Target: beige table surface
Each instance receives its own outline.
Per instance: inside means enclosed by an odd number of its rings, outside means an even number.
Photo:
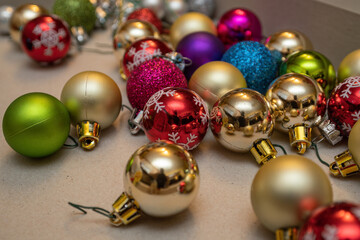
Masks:
[[[127,127],[129,112],[123,111],[110,129],[102,132],[100,144],[93,152],[85,152],[81,149],[62,149],[50,157],[40,160],[26,158],[16,153],[8,146],[0,133],[0,239],[158,239],[273,239],[273,234],[261,226],[252,210],[250,199],[250,188],[252,180],[259,168],[250,154],[239,154],[231,152],[219,146],[209,131],[201,145],[192,152],[199,164],[201,183],[199,194],[188,210],[174,217],[160,219],[144,217],[129,226],[113,227],[105,217],[92,212],[86,215],[67,205],[68,200],[85,205],[99,206],[109,209],[114,201],[123,190],[123,182],[122,178],[126,162],[133,152],[148,141],[145,135],[132,136]],[[42,67],[32,61],[14,44],[6,37],[0,37],[0,118],[2,118],[7,107],[14,99],[28,92],[45,92],[59,98],[63,86],[70,77],[79,72],[89,70],[101,71],[113,78],[121,89],[124,104],[128,104],[125,90],[127,83],[119,78],[118,65],[113,55],[103,55],[87,52],[79,53],[56,66]],[[336,201],[346,200],[360,203],[360,176],[344,179],[330,177]],[[334,155],[346,150],[346,142],[333,147],[325,142],[319,145],[322,156],[327,162],[331,162]],[[110,42],[110,31],[98,31],[92,37],[86,47],[94,46],[96,42]],[[276,132],[271,139],[275,143],[282,144],[289,151],[287,136]],[[309,150],[305,156],[317,162],[314,151]],[[320,165],[326,171],[326,166]]]

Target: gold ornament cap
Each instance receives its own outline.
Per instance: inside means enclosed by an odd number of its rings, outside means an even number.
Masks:
[[[335,160],[334,162],[330,164],[330,170],[332,174],[332,175],[337,176],[341,175],[342,177],[346,177],[354,175],[360,173],[359,167],[353,158],[353,157],[349,151],[350,150],[347,150],[342,153],[338,155],[334,156]]]
[[[113,210],[111,214],[114,218],[110,218],[111,223],[116,226],[119,226],[123,224],[126,225],[130,223],[135,220],[141,216],[140,211],[139,205],[135,199],[134,199],[129,195],[125,192],[123,192],[119,197],[113,204]]]
[[[276,158],[277,152],[276,150],[269,139],[258,139],[260,140],[256,140],[253,144],[253,146],[250,150],[250,151],[255,159],[259,165],[263,165],[274,158]]]
[[[292,147],[296,147],[298,153],[303,155],[306,151],[311,145],[311,134],[312,128],[307,126],[306,124],[295,124],[294,126],[289,129],[289,136],[290,144]]]
[[[276,240],[297,240],[298,238],[298,229],[294,227],[289,227],[291,228],[280,229],[276,230],[275,235],[276,233]]]
[[[326,120],[319,124],[318,128],[320,131],[322,136],[325,137],[326,140],[333,145],[334,145],[341,141],[343,138],[341,135],[340,131],[336,129],[336,125],[329,120]]]
[[[100,130],[100,126],[97,122],[89,121],[82,121],[82,122],[76,125],[77,132],[79,141],[80,142],[83,149],[90,150],[94,149],[99,140]]]

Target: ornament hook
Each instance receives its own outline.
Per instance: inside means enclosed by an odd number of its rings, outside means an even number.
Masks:
[[[320,156],[317,145],[315,142],[312,142],[311,146],[309,147],[313,149],[314,149],[317,157],[320,162],[324,165],[328,167],[330,167],[330,165],[326,162],[323,160],[322,159]]]
[[[89,209],[94,211],[95,212],[107,217],[111,219],[113,219],[116,217],[113,215],[111,215],[109,211],[105,209],[98,207],[94,207],[84,206],[70,202],[68,202],[69,205],[79,210],[85,214],[88,212],[83,209]]]
[[[137,109],[136,108],[132,109],[129,107],[125,105],[123,105],[123,109],[124,107],[127,109],[131,112],[130,118],[129,118],[128,122],[131,134],[136,135],[141,129],[142,131],[142,127],[140,123],[142,120],[143,116],[143,112],[142,110],[137,113]]]
[[[79,145],[77,141],[73,137],[69,135],[68,138],[69,139],[74,143],[72,144],[68,144],[64,143],[63,146],[68,148],[70,149],[77,148]]]

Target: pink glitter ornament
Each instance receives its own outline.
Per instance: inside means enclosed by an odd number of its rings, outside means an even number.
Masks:
[[[192,90],[181,88],[166,88],[157,92],[148,100],[144,109],[142,123],[145,132],[150,141],[165,140],[179,145],[183,147],[187,150],[191,150],[197,147],[205,135],[208,127],[209,119],[209,115],[207,110],[207,106],[201,97]]]
[[[139,110],[144,108],[145,105],[148,100],[153,94],[162,89],[168,87],[178,87],[187,88],[187,81],[184,75],[181,71],[176,65],[169,61],[161,58],[155,58],[145,62],[138,66],[131,74],[127,81],[127,94],[130,104],[135,108]]]

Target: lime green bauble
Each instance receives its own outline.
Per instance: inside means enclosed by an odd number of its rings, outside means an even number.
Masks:
[[[301,51],[290,54],[285,62],[283,62],[280,68],[280,75],[288,73],[297,73],[304,74],[312,78],[318,82],[323,89],[327,98],[331,93],[331,92],[335,87],[337,85],[336,74],[335,70],[329,59],[322,54],[318,52],[310,50],[306,51]]]
[[[95,8],[89,0],[56,0],[53,6],[53,12],[64,20],[72,27],[77,27],[82,26],[88,33],[92,31],[95,25],[96,19],[96,15]]]
[[[70,117],[68,112],[64,105],[59,100],[52,96],[44,93],[31,93],[21,96],[11,103],[5,112],[2,125],[4,137],[9,145],[17,152],[25,156],[32,157],[45,157],[55,152],[62,147],[68,136],[70,128]]]

